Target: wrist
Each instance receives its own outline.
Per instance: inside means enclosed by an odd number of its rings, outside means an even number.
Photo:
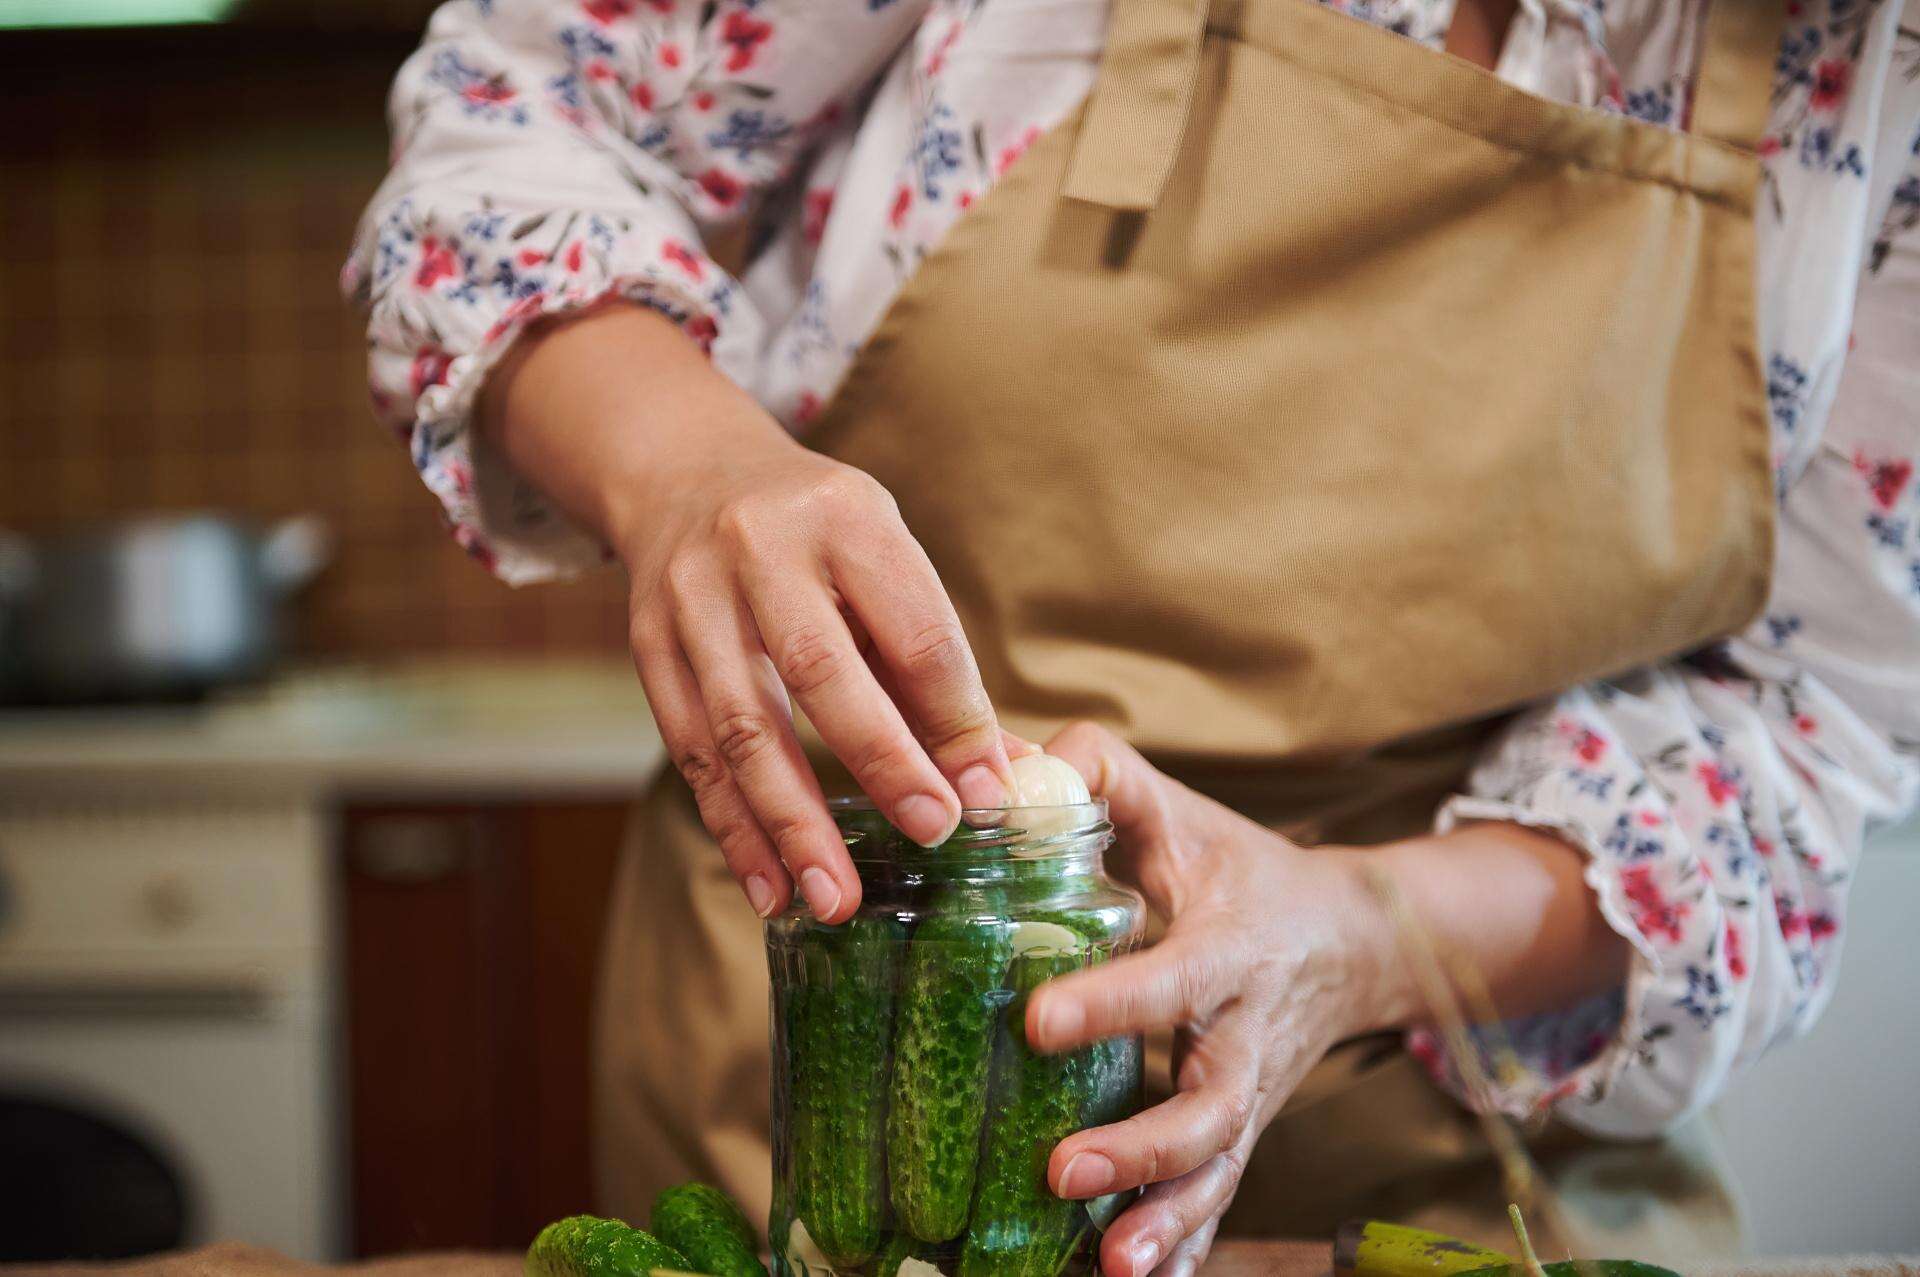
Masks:
[[[1423,1018],[1424,1002],[1408,968],[1394,924],[1372,881],[1373,874],[1393,875],[1392,858],[1383,847],[1317,847],[1308,854],[1321,858],[1332,887],[1335,921],[1345,968],[1348,1018],[1343,1037],[1409,1028]]]

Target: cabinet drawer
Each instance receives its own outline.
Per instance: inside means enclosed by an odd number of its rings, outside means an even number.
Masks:
[[[80,810],[59,808],[0,814],[0,986],[133,986],[198,981],[250,987],[316,964],[323,933],[325,894],[319,823],[308,809],[296,806],[200,808],[155,806]]]

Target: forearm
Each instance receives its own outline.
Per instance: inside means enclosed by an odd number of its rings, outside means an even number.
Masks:
[[[662,494],[700,479],[702,470],[727,457],[737,462],[757,451],[798,447],[754,400],[718,370],[673,321],[648,307],[613,302],[580,315],[550,321],[528,332],[490,378],[476,411],[480,431],[514,467],[566,513],[618,551],[626,549]]]
[[[1464,960],[1482,976],[1503,1019],[1570,1006],[1622,983],[1628,968],[1630,946],[1606,921],[1583,877],[1584,855],[1556,836],[1517,824],[1490,822],[1465,825],[1447,833],[1413,838],[1354,853],[1386,875],[1442,951]],[[1382,970],[1376,1027],[1404,1027],[1426,1021],[1429,1013],[1407,966],[1406,949],[1382,909],[1367,918]]]

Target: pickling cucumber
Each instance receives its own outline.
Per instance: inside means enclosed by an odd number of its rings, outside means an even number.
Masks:
[[[836,928],[809,927],[800,940],[802,977],[789,994],[792,1209],[813,1241],[835,1268],[851,1268],[872,1256],[882,1240],[886,1202],[886,1125],[889,1067],[898,961],[905,937],[897,923],[879,918],[858,918]]]
[[[1024,1029],[1027,998],[1044,981],[1077,969],[1087,960],[1084,952],[1034,949],[1015,959],[1010,976],[1015,998],[1006,1011],[996,1040],[985,1138],[967,1235],[960,1252],[959,1277],[1054,1277],[1072,1254],[1088,1223],[1081,1202],[1055,1197],[1047,1182],[1047,1166],[1055,1145],[1085,1125],[1084,1115],[1096,1105],[1096,1059],[1092,1047],[1048,1056],[1028,1047]]]
[[[687,1256],[692,1271],[714,1277],[767,1277],[766,1269],[758,1260],[755,1233],[737,1204],[716,1186],[692,1181],[663,1191],[654,1200],[650,1220],[651,1230],[657,1238]]]
[[[525,1277],[645,1277],[656,1269],[687,1271],[690,1261],[679,1251],[646,1232],[616,1220],[576,1214],[543,1227],[528,1250],[524,1265]]]
[[[938,1243],[956,1237],[966,1225],[972,1195],[998,1011],[1005,1000],[1001,988],[1012,953],[1012,925],[1004,918],[1002,903],[992,891],[951,889],[943,895],[939,913],[920,924],[909,947],[896,1031],[895,1058],[887,1147],[892,1203],[899,1225],[921,1241]]]

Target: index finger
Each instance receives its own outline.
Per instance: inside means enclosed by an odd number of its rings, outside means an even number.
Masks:
[[[950,780],[964,808],[1005,806],[1013,789],[1007,750],[977,665],[958,618],[929,558],[902,525],[893,524],[852,544],[836,544],[828,553],[828,570],[887,668],[916,734],[943,775]]]
[[[1029,998],[1025,1027],[1029,1040],[1042,1052],[1055,1053],[1107,1038],[1135,1034],[1209,1017],[1226,995],[1229,979],[1214,948],[1187,939],[1174,929],[1155,947],[1051,979]]]

